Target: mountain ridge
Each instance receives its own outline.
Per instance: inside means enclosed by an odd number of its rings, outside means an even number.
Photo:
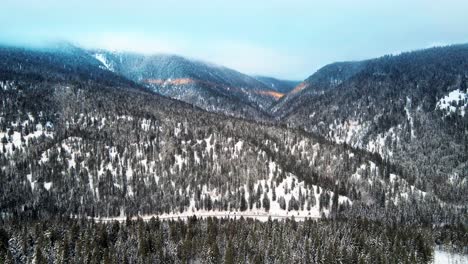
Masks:
[[[348,79],[334,86],[327,84],[317,87],[312,86],[299,92],[296,100],[279,100],[276,110],[277,119],[291,126],[299,126],[311,132],[317,133],[335,142],[344,143],[373,152],[379,153],[382,157],[404,165],[413,175],[420,175],[419,186],[428,185],[427,181],[439,182],[435,191],[448,200],[458,200],[467,187],[467,153],[465,143],[467,139],[466,129],[468,122],[465,114],[468,98],[467,81],[468,45],[462,44],[401,53],[400,55],[386,56],[362,62],[356,67],[352,64],[354,68],[360,70],[353,72]],[[328,77],[333,77],[333,73],[324,77]],[[463,201],[468,199],[465,195]]]
[[[268,114],[266,110],[277,98],[277,94],[261,82],[249,76],[228,68],[210,63],[185,58],[181,56],[164,54],[152,55],[145,55],[121,52],[115,53],[103,51],[91,51],[95,57],[100,58],[104,65],[108,64],[110,69],[132,80],[143,84],[158,93],[193,104],[205,109],[222,113],[253,118],[257,115],[266,118]],[[240,108],[238,112],[235,107]]]
[[[6,63],[1,75],[0,92],[3,99],[1,125],[1,175],[15,175],[15,177],[1,177],[1,211],[11,217],[20,208],[26,208],[23,214],[55,214],[115,217],[123,213],[129,216],[205,210],[225,211],[229,208],[242,211],[269,210],[286,214],[291,210],[303,216],[366,215],[367,210],[373,210],[377,219],[383,218],[386,204],[406,209],[393,213],[402,217],[399,221],[425,221],[426,214],[410,218],[402,216],[416,202],[431,212],[441,201],[426,186],[419,186],[408,172],[372,153],[345,145],[332,142],[309,132],[272,123],[234,118],[199,110],[188,104],[153,93],[141,87],[127,87],[136,83],[118,85],[93,78],[102,70],[98,64],[86,69],[88,75],[72,70],[62,71],[61,67],[49,68],[49,58],[33,52],[23,54],[30,63],[34,62],[36,72],[41,74],[41,80],[25,75],[11,74],[10,68],[17,68],[14,64]],[[459,208],[449,205],[440,213],[455,214]],[[80,61],[69,60],[66,69],[73,69]],[[0,55],[11,54],[9,50],[0,50]],[[105,78],[114,79],[112,73]]]
[[[420,96],[417,85],[404,80],[398,86],[401,74],[391,61],[384,75],[373,75],[375,65],[336,86],[309,97],[296,111],[290,112],[281,120],[251,119],[226,115],[158,94],[142,84],[109,71],[97,58],[75,56],[73,52],[66,54],[0,48],[0,222],[0,262],[57,261],[74,259],[78,262],[158,262],[167,263],[206,260],[208,255],[223,249],[228,256],[235,244],[238,257],[246,246],[254,248],[294,263],[303,261],[302,255],[297,253],[299,244],[309,256],[333,263],[339,259],[359,262],[378,259],[427,263],[431,261],[434,244],[449,246],[460,252],[465,251],[467,214],[466,191],[466,153],[462,143],[465,138],[462,108],[467,104],[458,100],[464,93],[468,81],[463,77],[452,79],[464,64],[452,66],[445,61],[445,70],[438,70],[440,82],[432,82],[438,99],[431,103]],[[263,262],[257,253],[251,253],[248,261]],[[450,86],[437,87],[445,79]],[[272,246],[282,255],[273,255]],[[434,65],[426,64],[432,73]]]

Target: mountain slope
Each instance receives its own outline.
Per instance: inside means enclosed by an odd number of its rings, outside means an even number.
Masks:
[[[410,182],[411,177],[398,167],[383,160],[378,156],[343,145],[332,143],[304,131],[223,116],[199,110],[187,104],[160,96],[137,86],[111,84],[91,78],[102,70],[99,64],[78,75],[73,71],[62,72],[61,67],[52,68],[34,51],[23,52],[24,60],[35,65],[35,72],[41,77],[21,74],[22,69],[7,61],[1,69],[0,90],[1,105],[0,112],[0,214],[5,218],[65,215],[99,217],[107,217],[205,211],[261,211],[318,217],[322,214],[333,216],[362,217],[402,223],[421,222],[453,223],[462,220],[464,207],[447,204],[440,210],[440,200],[429,190],[423,191]],[[3,58],[11,58],[9,50],[1,50]],[[79,67],[74,64],[72,59],[69,67]]]
[[[268,118],[265,110],[269,108],[273,102],[277,100],[275,91],[253,78],[233,70],[224,67],[189,59],[174,55],[153,55],[149,56],[131,53],[94,51],[93,55],[108,69],[153,89],[157,93],[195,105],[206,110],[242,117],[263,119]]]
[[[281,119],[292,126],[302,127],[309,131],[322,135],[335,142],[348,144],[355,147],[378,153],[385,159],[402,166],[416,186],[426,190],[430,188],[440,197],[447,201],[466,203],[468,199],[468,185],[467,181],[468,163],[467,137],[468,117],[465,113],[467,108],[468,62],[468,44],[452,46],[405,53],[397,56],[388,56],[359,63],[357,68],[355,62],[348,76],[334,85],[319,86],[320,93],[312,93],[305,89],[300,94],[300,99],[280,106],[277,111]],[[324,79],[334,80],[336,75],[332,73]],[[314,74],[309,79],[315,78]]]
[[[2,78],[6,79],[11,76],[18,78],[34,78],[38,81],[64,81],[79,82],[83,80],[88,80],[97,82],[101,84],[108,85],[136,87],[142,88],[126,78],[99,67],[102,64],[91,56],[85,51],[67,43],[59,43],[54,46],[48,47],[37,48],[33,50],[19,47],[3,46],[0,45],[0,72]]]
[[[284,95],[285,94],[286,94],[292,90],[300,83],[299,81],[283,80],[265,76],[255,76],[253,77],[266,85],[273,90]]]
[[[336,87],[356,74],[363,69],[365,62],[339,62],[327,65],[322,68],[302,82],[298,84],[289,92],[276,103],[272,106],[271,111],[277,116],[282,116],[295,109],[299,105],[306,101],[310,97],[321,94],[330,89],[336,88]]]

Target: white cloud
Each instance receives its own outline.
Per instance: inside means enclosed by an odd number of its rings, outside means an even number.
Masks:
[[[81,45],[86,48],[100,48],[115,51],[129,51],[147,54],[164,53],[170,53],[177,54],[183,52],[185,48],[182,42],[173,38],[165,37],[148,36],[147,34],[139,33],[103,33],[101,34],[85,35],[78,40]]]
[[[250,43],[227,41],[222,41],[212,46],[211,48],[204,57],[213,62],[219,64],[238,70],[245,73],[252,74],[269,75],[277,77],[288,78],[294,77],[299,78],[303,78],[303,76],[297,76],[304,70],[305,64],[305,58],[300,56],[296,56],[290,52],[289,53],[279,50]]]
[[[267,47],[263,47],[257,44],[234,41],[222,41],[205,39],[196,41],[192,40],[185,40],[181,37],[177,36],[151,36],[141,33],[106,33],[80,36],[78,41],[80,45],[86,48],[100,48],[110,50],[128,51],[146,54],[168,53],[175,54],[213,63],[231,68],[241,72],[249,74],[268,75],[281,78],[293,78],[302,79],[306,77],[301,75],[306,65],[304,57],[294,55]]]

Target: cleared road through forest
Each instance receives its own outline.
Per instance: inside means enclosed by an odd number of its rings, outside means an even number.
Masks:
[[[294,221],[303,221],[307,219],[316,219],[321,218],[315,215],[295,215],[294,213],[290,214],[265,214],[246,212],[196,212],[192,213],[171,214],[155,215],[147,215],[136,217],[132,217],[132,221],[140,218],[147,221],[154,217],[155,218],[157,217],[161,220],[175,220],[179,219],[184,220],[188,219],[190,217],[195,216],[198,218],[203,218],[214,217],[219,218],[240,219],[241,217],[246,218],[251,218],[256,219],[260,221],[266,221],[270,218],[273,220],[278,220],[291,219],[294,217]],[[94,217],[95,221],[102,222],[118,221],[121,222],[127,219],[125,216],[120,216],[118,217],[107,217],[95,218]]]

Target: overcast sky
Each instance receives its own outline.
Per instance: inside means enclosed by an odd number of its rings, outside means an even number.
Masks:
[[[123,1],[115,0],[0,0],[0,42],[11,44],[40,43],[46,41],[66,40],[83,46],[151,53],[174,53],[227,66],[245,73],[267,75],[281,78],[303,80],[322,66],[335,61],[358,60],[433,46],[468,42],[468,0],[329,0],[325,1],[287,0],[219,0],[215,1],[195,0],[178,0],[166,1],[144,0]]]

